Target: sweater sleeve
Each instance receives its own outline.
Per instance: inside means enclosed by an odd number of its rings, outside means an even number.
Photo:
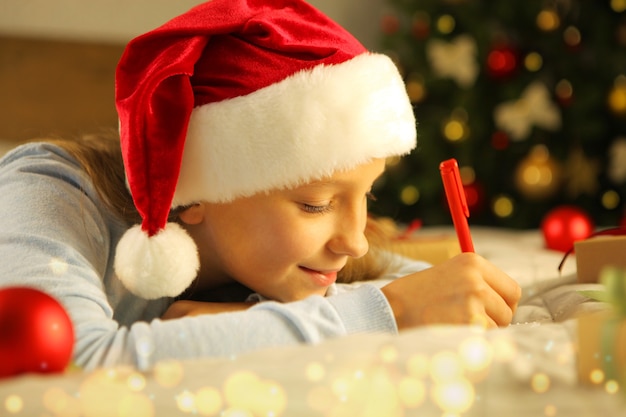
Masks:
[[[17,148],[0,161],[0,287],[24,285],[38,288],[57,298],[69,313],[75,329],[74,363],[87,369],[99,366],[130,364],[146,370],[159,360],[235,355],[261,348],[298,343],[314,343],[351,333],[379,331],[396,332],[392,311],[381,291],[375,285],[364,285],[352,291],[329,297],[312,297],[293,303],[262,302],[247,311],[194,317],[163,321],[157,319],[173,300],[167,299],[149,301],[138,298],[129,293],[116,278],[112,268],[115,244],[125,228],[105,210],[86,175],[72,158],[58,147],[48,144],[30,144]]]

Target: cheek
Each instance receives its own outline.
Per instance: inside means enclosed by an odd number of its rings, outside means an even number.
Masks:
[[[250,232],[243,244],[240,260],[250,267],[262,270],[284,270],[298,264],[319,252],[325,246],[320,227],[305,227],[297,222],[289,222],[275,221],[256,225]]]

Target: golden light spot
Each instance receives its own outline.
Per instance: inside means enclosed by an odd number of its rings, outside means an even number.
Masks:
[[[263,380],[258,383],[252,394],[252,401],[250,405],[250,409],[255,416],[264,416],[271,417],[281,415],[286,407],[287,403],[287,397],[286,393],[281,385],[273,381],[267,380]]]
[[[424,403],[426,391],[424,382],[419,379],[411,377],[405,377],[400,380],[397,390],[399,399],[403,406],[409,408],[417,408]]]
[[[543,373],[538,373],[532,376],[531,382],[531,386],[533,390],[537,393],[544,393],[548,391],[550,387],[550,380],[549,376]]]
[[[455,19],[450,15],[445,14],[447,15],[442,15],[438,20],[437,18],[436,26],[439,32],[443,34],[448,34],[452,32],[454,30],[456,23]]]
[[[535,52],[530,52],[532,53],[527,54],[524,60],[524,64],[527,70],[531,72],[537,72],[542,68],[543,64],[543,58],[539,53]]]
[[[393,363],[397,360],[398,356],[398,352],[396,348],[393,346],[385,346],[380,350],[379,354],[381,359],[383,363]]]
[[[611,90],[608,96],[608,105],[611,110],[615,113],[619,115],[626,115],[626,76],[620,75],[615,79],[613,88]]]
[[[626,11],[626,0],[611,0],[610,4],[612,9],[616,12],[619,13],[625,11]]]
[[[178,409],[183,412],[190,413],[194,411],[196,407],[195,404],[195,396],[191,391],[185,390],[176,396],[175,398]]]
[[[556,406],[552,405],[553,404],[549,404],[545,406],[544,410],[544,414],[548,417],[553,417],[557,415],[557,410]]]
[[[574,26],[570,26],[566,28],[566,29],[563,33],[563,38],[565,43],[568,45],[573,47],[579,45],[582,39],[580,31],[575,27]]]
[[[332,392],[335,396],[341,400],[345,400],[350,390],[350,384],[349,380],[345,377],[339,377],[332,382],[331,387]]]
[[[211,387],[205,387],[199,389],[195,394],[195,405],[198,413],[204,416],[212,416],[218,414],[222,408],[223,404],[220,392],[216,389]]]
[[[620,203],[620,198],[618,193],[613,190],[608,190],[602,194],[601,201],[602,205],[605,209],[610,210],[614,209],[618,207]]]
[[[178,385],[182,380],[184,375],[184,371],[181,363],[174,360],[160,361],[155,365],[153,373],[155,379],[158,384],[166,388],[172,388]]]
[[[146,382],[145,377],[141,374],[137,373],[133,373],[128,377],[127,381],[129,389],[132,391],[138,392],[143,390],[146,386]]]
[[[20,396],[13,394],[14,395],[9,395],[5,400],[5,408],[9,413],[16,414],[21,412],[24,404],[22,399]]]
[[[417,187],[412,185],[408,185],[402,189],[400,196],[402,203],[408,206],[415,204],[420,198],[420,193]]]
[[[223,389],[225,400],[231,407],[247,408],[248,402],[246,399],[250,399],[251,395],[250,395],[255,389],[259,381],[259,377],[251,371],[240,371],[233,374],[225,381]]]
[[[95,417],[118,416],[130,407],[136,406],[139,412],[144,413],[140,417],[151,416],[154,414],[150,407],[146,404],[151,402],[143,395],[134,393],[129,389],[128,382],[128,378],[134,371],[124,368],[98,370],[92,373],[82,382],[77,396],[80,400],[82,415],[89,417]],[[127,411],[132,414],[135,411]],[[136,413],[131,415],[140,415]]]
[[[441,351],[434,355],[431,360],[430,372],[431,378],[435,381],[440,381],[455,380],[461,377],[463,373],[463,366],[459,357],[455,352],[449,351]]]
[[[591,382],[595,384],[599,384],[603,382],[605,378],[605,376],[604,372],[600,369],[595,369],[590,372],[589,378]]]
[[[433,391],[433,398],[436,404],[446,413],[460,414],[466,412],[473,405],[475,398],[474,386],[470,382],[465,379],[459,378],[460,379],[443,382],[436,385]]]
[[[573,94],[573,87],[570,81],[569,80],[563,79],[558,82],[555,88],[555,92],[558,97],[563,100],[568,100],[572,98]]]
[[[250,371],[241,371],[233,374],[225,382],[223,390],[226,403],[233,409],[248,410],[254,415],[263,416],[274,416],[282,413],[286,405],[286,394],[282,386],[271,380],[262,380],[254,373]]]
[[[465,368],[466,369],[472,372],[482,371],[491,365],[494,355],[492,346],[482,337],[472,337],[463,341],[459,347],[459,355]]]
[[[507,196],[502,195],[495,198],[493,205],[493,211],[495,215],[501,218],[505,218],[511,216],[514,210],[513,202],[511,198]]]
[[[501,362],[509,362],[513,361],[516,357],[518,352],[515,342],[508,337],[503,336],[492,340],[492,344],[494,355],[494,360]]]
[[[404,414],[398,397],[397,388],[389,374],[386,367],[377,367],[369,372],[366,378],[360,381],[354,388],[352,395],[354,406],[358,412],[354,412],[348,415],[353,416],[359,414],[363,415],[363,410],[367,410],[367,414],[373,416],[385,416],[400,417]]]
[[[324,377],[326,372],[324,366],[318,362],[314,362],[307,365],[305,372],[306,376],[309,381],[316,382],[321,381]]]
[[[610,394],[614,394],[618,392],[619,390],[619,384],[617,381],[613,380],[608,380],[605,385],[605,391]]]
[[[560,19],[557,13],[554,10],[546,9],[537,14],[536,23],[539,28],[544,31],[552,31],[558,28],[560,24]]]
[[[422,101],[426,95],[426,89],[424,83],[422,79],[417,77],[411,77],[407,80],[406,87],[407,95],[412,103],[417,103]]]
[[[459,171],[462,183],[465,185],[471,184],[476,180],[476,176],[475,171],[472,166],[463,166],[459,168]]]
[[[407,361],[406,365],[408,374],[413,377],[418,378],[424,378],[428,375],[430,367],[430,361],[427,355],[417,353],[412,355]]]
[[[451,119],[445,123],[443,130],[443,135],[448,141],[455,142],[462,140],[466,136],[466,132],[465,125],[461,122],[457,120]]]

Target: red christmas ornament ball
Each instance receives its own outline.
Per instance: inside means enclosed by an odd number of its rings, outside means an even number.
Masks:
[[[577,207],[571,206],[560,206],[548,212],[541,222],[541,229],[545,242],[547,248],[564,252],[566,252],[572,249],[574,242],[585,239],[593,233],[594,227],[593,221],[585,211]]]
[[[48,373],[61,372],[70,364],[74,343],[74,331],[72,323],[66,311],[58,301],[49,295],[37,289],[25,287],[7,287],[0,290],[0,378],[12,376],[24,373]]]
[[[488,53],[486,64],[488,74],[495,79],[503,79],[512,76],[517,70],[519,65],[517,51],[512,47],[505,44],[495,45]]]

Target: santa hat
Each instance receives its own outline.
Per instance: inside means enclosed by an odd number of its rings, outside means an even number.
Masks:
[[[181,227],[167,220],[170,209],[199,202],[223,202],[265,191],[291,187],[353,168],[372,159],[406,154],[414,148],[416,140],[415,118],[403,82],[393,62],[385,55],[368,52],[353,36],[306,2],[299,0],[214,0],[198,6],[158,28],[131,41],[120,60],[116,80],[116,103],[120,121],[121,143],[128,185],[143,224],[130,228],[118,243],[115,262],[116,273],[130,291],[146,299],[180,295],[195,279],[199,265],[196,244]]]

